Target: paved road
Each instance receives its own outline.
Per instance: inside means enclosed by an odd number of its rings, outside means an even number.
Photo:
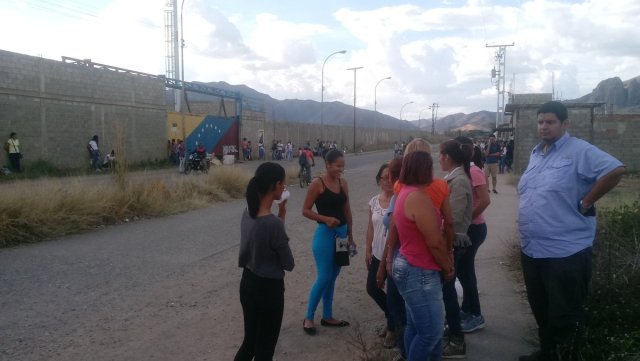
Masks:
[[[240,272],[236,265],[239,234],[238,218],[244,206],[244,200],[236,200],[180,215],[115,226],[98,231],[0,251],[0,360],[231,360],[242,338],[242,318],[237,294]],[[383,324],[383,317],[364,291],[365,269],[361,253],[339,278],[334,309],[336,316],[351,320],[354,327],[342,330],[322,330],[317,337],[306,337],[300,329],[309,289],[316,276],[309,244],[314,224],[300,215],[304,191],[290,184],[292,193],[286,225],[296,260],[296,269],[286,277],[286,303],[285,314],[276,360],[355,360],[360,358],[352,345],[356,328],[361,331],[369,344],[378,342],[372,334],[375,327]],[[505,241],[514,235],[517,200],[513,187],[502,184],[487,213],[489,237],[478,253],[479,286],[487,328],[468,337],[468,360],[511,360],[530,350],[531,318],[519,287],[508,270]],[[366,225],[368,199],[377,191],[374,179],[378,166],[391,155],[386,153],[372,153],[348,157],[345,177],[349,180],[354,216],[354,234],[362,249]],[[253,169],[257,161],[238,166]]]

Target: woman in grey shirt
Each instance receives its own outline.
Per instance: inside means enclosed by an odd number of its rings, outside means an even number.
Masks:
[[[277,217],[271,213],[272,202],[280,199],[285,188],[285,170],[277,163],[265,162],[258,167],[254,176],[249,182],[246,192],[247,208],[242,215],[241,226],[241,239],[238,265],[244,269],[240,285],[240,299],[243,311],[245,332],[243,342],[233,361],[267,360],[272,360],[281,327],[284,305],[284,270],[291,271],[295,264],[289,244],[289,239],[284,228],[284,222],[286,211],[286,199],[279,204]]]

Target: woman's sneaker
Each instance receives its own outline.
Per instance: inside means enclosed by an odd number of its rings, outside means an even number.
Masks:
[[[483,316],[481,315],[476,316],[472,315],[470,317],[465,319],[461,320],[461,327],[463,332],[465,333],[469,333],[477,330],[482,329],[485,327],[485,321]]]

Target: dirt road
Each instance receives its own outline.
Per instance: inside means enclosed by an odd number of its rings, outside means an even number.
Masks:
[[[237,266],[239,231],[239,216],[244,206],[244,200],[235,200],[185,214],[115,226],[94,232],[16,248],[0,250],[0,360],[231,360],[242,340],[242,316],[238,293],[241,271]],[[316,276],[310,245],[314,224],[300,215],[304,193],[295,185],[290,185],[291,195],[286,224],[296,262],[295,270],[286,276],[285,313],[276,355],[278,361],[311,360],[359,360],[360,353],[350,345],[358,328],[371,346],[379,342],[373,334],[376,327],[383,325],[383,316],[365,292],[366,274],[362,251],[342,273],[337,282],[334,309],[335,317],[349,320],[353,326],[345,329],[320,329],[320,334],[312,338],[304,334],[301,327],[309,290]],[[499,195],[494,195],[488,213],[489,237],[479,251],[477,263],[481,296],[487,328],[467,337],[467,360],[513,360],[519,354],[528,352],[531,347],[526,340],[530,336],[531,319],[518,287],[504,266],[506,249],[503,240],[514,235],[517,200],[514,188],[501,183]],[[379,164],[390,157],[386,152],[347,157],[346,178],[350,183],[356,241],[363,252],[369,199],[377,192],[374,178]]]

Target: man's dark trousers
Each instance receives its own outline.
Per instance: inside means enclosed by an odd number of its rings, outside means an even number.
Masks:
[[[570,256],[562,258],[533,258],[521,253],[523,272],[529,303],[539,328],[540,345],[542,353],[547,356],[549,360],[580,360],[580,349],[584,332],[585,315],[583,308],[588,293],[592,267],[592,249],[589,247]]]

